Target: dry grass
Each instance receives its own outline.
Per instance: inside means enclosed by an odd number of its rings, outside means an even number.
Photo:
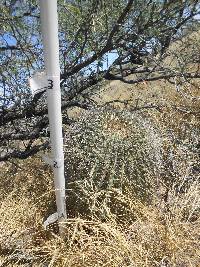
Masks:
[[[163,138],[165,160],[168,164],[159,181],[158,187],[153,192],[150,201],[143,201],[134,194],[127,179],[123,175],[123,190],[113,186],[99,189],[95,183],[94,176],[95,168],[91,168],[88,177],[69,183],[67,192],[68,196],[67,201],[70,202],[70,196],[73,196],[74,211],[69,209],[68,220],[64,223],[65,231],[65,236],[62,240],[57,234],[56,225],[47,230],[43,228],[43,219],[55,210],[53,186],[50,169],[42,163],[38,156],[24,161],[15,161],[3,164],[0,185],[1,198],[0,217],[0,266],[42,266],[90,267],[88,266],[129,267],[200,267],[200,189],[198,169],[198,151],[194,149],[198,143],[198,137],[199,121],[198,114],[180,111],[169,105],[160,111],[154,110],[147,112],[150,120],[155,123]],[[111,136],[113,131],[116,139],[121,141],[131,132],[131,127],[119,120],[113,124],[114,117],[103,124],[104,131]],[[187,108],[193,109],[197,111],[197,107],[187,102]],[[175,101],[181,108],[185,107],[182,102]],[[152,174],[147,177],[151,182],[155,179]],[[183,182],[187,181],[187,187]]]
[[[125,215],[123,222],[117,222],[115,213],[110,210],[108,206],[104,202],[104,209],[107,209],[107,214],[103,221],[97,217],[90,220],[80,214],[79,217],[69,219],[64,223],[65,231],[65,236],[64,240],[59,238],[53,230],[44,231],[42,224],[42,220],[45,212],[43,202],[51,197],[51,187],[44,193],[39,191],[43,184],[42,178],[36,171],[32,174],[38,185],[38,195],[42,193],[39,198],[29,198],[25,196],[28,192],[24,189],[10,193],[2,200],[0,211],[1,220],[0,225],[1,232],[0,236],[1,246],[1,266],[100,266],[181,266],[199,266],[200,260],[199,232],[200,222],[199,215],[200,201],[199,197],[200,189],[198,182],[194,181],[186,192],[177,194],[172,188],[169,193],[168,206],[164,201],[155,197],[152,203],[148,205],[140,202],[129,193],[129,188],[125,189],[126,194],[113,190],[107,193],[107,197],[112,194],[115,200],[123,209],[124,214],[128,213],[133,218],[131,222]],[[26,168],[31,168],[35,162],[38,167],[44,167],[40,161],[36,159],[28,160]],[[23,176],[25,169],[20,169],[14,178],[16,179]],[[33,194],[36,193],[37,189],[33,189]]]

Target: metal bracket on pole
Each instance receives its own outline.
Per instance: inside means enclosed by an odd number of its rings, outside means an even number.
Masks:
[[[29,83],[31,91],[31,92],[33,96],[39,93],[47,90],[48,86],[48,82],[47,77],[45,71],[41,71],[34,73],[34,75],[30,78],[29,79]]]
[[[52,214],[44,221],[43,225],[45,229],[46,230],[49,225],[54,223],[58,220],[59,216],[58,218],[58,213],[57,212]]]

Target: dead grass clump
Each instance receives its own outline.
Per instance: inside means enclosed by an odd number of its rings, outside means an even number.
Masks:
[[[78,217],[68,218],[64,224],[65,230],[65,235],[63,240],[51,230],[44,230],[42,223],[45,215],[44,208],[46,202],[46,211],[52,193],[51,189],[44,192],[42,174],[35,166],[42,166],[41,161],[33,158],[15,165],[16,174],[9,178],[15,180],[12,193],[7,192],[2,199],[0,210],[0,260],[1,266],[30,266],[81,267],[106,266],[125,267],[129,266],[140,267],[162,267],[166,266],[173,267],[198,267],[200,260],[199,232],[200,222],[200,197],[199,199],[200,189],[198,181],[191,182],[187,191],[177,193],[173,185],[169,191],[167,203],[153,194],[151,203],[142,202],[133,193],[127,182],[122,191],[116,188],[99,189],[91,182],[92,176],[86,181],[92,186],[82,184],[87,180],[79,180],[79,190],[84,192],[80,194],[75,191],[82,198],[77,198],[79,202],[88,203],[87,215],[82,212]],[[32,170],[32,179],[28,176],[32,183],[36,182],[40,196],[36,198],[36,187],[33,186],[33,195],[29,194],[31,188],[25,178],[28,168]],[[50,178],[48,167],[43,174],[46,184]],[[6,191],[5,183],[1,183],[0,192]],[[98,202],[98,194],[102,195],[102,200]],[[120,210],[120,221],[116,209]],[[7,177],[7,184],[10,179]]]
[[[59,267],[63,266],[70,267],[110,266],[123,267],[132,266],[139,267],[144,266],[148,267],[175,266],[198,267],[200,260],[199,232],[200,220],[198,211],[200,207],[199,197],[200,189],[198,183],[191,185],[190,189],[187,193],[181,194],[175,196],[173,191],[170,192],[171,195],[170,208],[167,212],[160,208],[159,203],[155,205],[146,205],[121,194],[116,195],[117,201],[127,201],[130,210],[134,211],[135,215],[135,220],[131,222],[124,219],[123,223],[118,223],[110,210],[109,220],[103,222],[96,217],[91,220],[78,217],[72,219],[68,218],[64,224],[65,230],[65,235],[64,239],[50,232],[45,236],[39,222],[40,216],[33,218],[31,217],[39,211],[31,207],[28,212],[23,211],[27,208],[22,202],[18,202],[18,206],[13,206],[18,211],[13,218],[17,224],[12,223],[12,232],[2,232],[1,239],[1,245],[3,239],[9,243],[5,256],[1,250],[1,263],[7,263],[2,266],[54,266]],[[4,230],[10,228],[9,219],[10,221],[13,213],[5,218],[1,226]],[[21,229],[17,234],[15,229]],[[22,231],[22,225],[26,226]],[[33,226],[30,228],[30,221]],[[41,241],[36,242],[37,238]],[[13,240],[8,242],[9,238]],[[6,206],[10,210],[9,205]],[[155,202],[160,200],[155,199]]]
[[[0,183],[0,194],[1,198],[0,215],[0,254],[2,258],[1,262],[2,266],[14,266],[18,266],[29,264],[37,259],[37,254],[35,254],[35,244],[39,244],[47,236],[42,225],[44,219],[47,215],[49,211],[54,195],[51,178],[50,177],[49,167],[44,166],[44,165],[39,158],[35,157],[23,161],[17,160],[3,164],[2,169]]]
[[[36,156],[38,157],[34,157],[24,160],[16,160],[14,159],[9,162],[6,162],[2,167],[1,177],[0,182],[0,189],[2,192],[0,195],[0,199],[3,201],[5,198],[10,197],[10,193],[12,193],[14,198],[22,197],[27,199],[33,202],[40,209],[41,213],[45,214],[47,212],[47,208],[54,198],[54,194],[53,190],[54,190],[51,168],[43,162],[40,156]],[[18,202],[18,200],[15,201]]]

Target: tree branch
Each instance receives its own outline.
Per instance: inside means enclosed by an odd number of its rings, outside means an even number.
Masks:
[[[6,46],[0,46],[0,51],[14,50],[20,50],[22,49],[14,45],[8,45]]]
[[[140,83],[146,81],[154,81],[158,80],[169,79],[175,77],[180,77],[185,76],[183,77],[191,79],[196,78],[200,78],[200,73],[187,73],[181,74],[183,73],[179,73],[173,74],[175,73],[170,73],[168,74],[159,75],[152,77],[143,77],[138,79],[132,80],[125,80],[124,77],[126,76],[121,77],[111,74],[107,77],[107,79],[112,80],[118,80],[124,83],[131,84],[135,84]]]
[[[89,65],[108,52],[114,49],[113,38],[113,37],[118,31],[120,27],[124,21],[126,17],[132,6],[134,0],[129,0],[126,6],[117,20],[111,31],[109,36],[105,45],[102,49],[101,51],[94,53],[91,57],[80,63],[76,65],[70,69],[61,74],[61,79],[66,79],[74,74],[78,72],[85,67]],[[62,85],[62,84],[64,81],[60,84]]]
[[[31,148],[27,150],[21,151],[15,150],[11,152],[2,152],[0,155],[0,161],[5,161],[11,158],[25,159],[33,155],[42,150],[49,148],[49,141],[48,141],[44,143],[39,145],[36,145]]]

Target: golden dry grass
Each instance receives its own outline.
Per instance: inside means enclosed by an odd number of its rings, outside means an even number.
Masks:
[[[197,267],[200,263],[200,248],[199,243],[200,237],[199,233],[200,221],[199,213],[200,203],[199,193],[200,189],[198,182],[194,181],[190,186],[188,191],[184,193],[178,194],[171,189],[169,195],[168,205],[161,199],[155,196],[153,203],[150,205],[145,205],[132,197],[128,192],[128,187],[125,195],[119,192],[115,192],[115,197],[119,203],[127,209],[129,214],[133,214],[135,219],[130,222],[125,215],[123,223],[117,223],[115,215],[108,208],[107,213],[107,218],[103,222],[98,218],[94,218],[90,220],[81,216],[74,218],[68,218],[64,224],[65,230],[65,236],[63,240],[52,230],[45,231],[42,225],[42,221],[45,215],[45,210],[44,206],[45,200],[49,202],[52,195],[52,190],[51,186],[47,187],[44,193],[41,189],[44,184],[44,179],[49,185],[49,177],[48,172],[44,176],[34,168],[45,168],[38,158],[26,160],[23,165],[12,178],[15,182],[24,176],[25,171],[30,168],[33,172],[24,183],[24,188],[19,188],[11,192],[6,192],[6,188],[0,188],[1,191],[4,190],[5,195],[2,201],[0,211],[1,220],[0,225],[1,235],[0,233],[1,266],[96,266],[181,266],[190,266]],[[38,197],[28,197],[30,181],[37,184],[37,188],[32,187],[32,194],[38,194]]]

